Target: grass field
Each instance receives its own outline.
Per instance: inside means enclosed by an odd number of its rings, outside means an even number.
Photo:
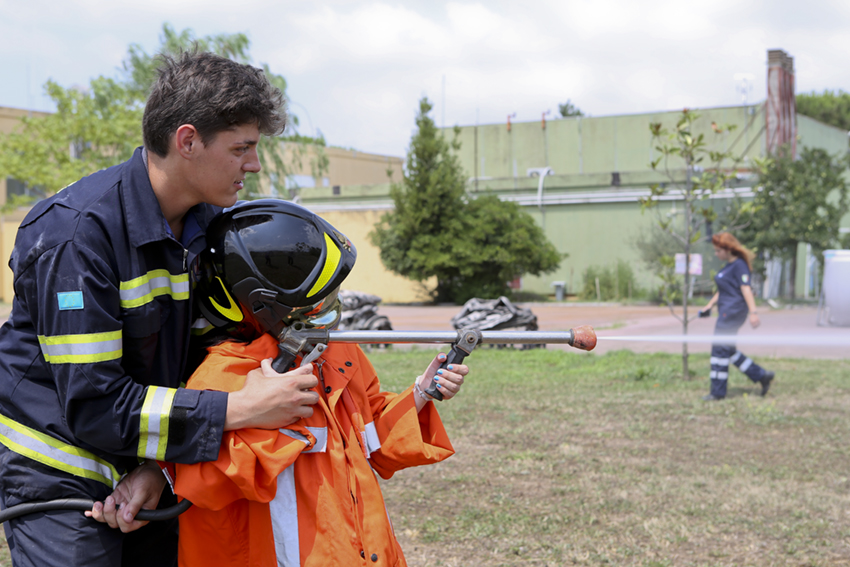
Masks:
[[[677,566],[850,566],[850,360],[759,359],[778,375],[768,398],[756,396],[758,389],[733,369],[727,401],[706,403],[699,400],[707,391],[708,356],[692,356],[692,364],[702,378],[685,381],[679,375],[681,360],[677,355],[636,355],[625,351],[598,356],[551,350],[522,351],[481,349],[468,358],[473,371],[459,397],[439,407],[458,454],[436,466],[407,470],[382,483],[390,514],[410,566],[491,566],[630,565],[646,567]],[[374,351],[370,356],[388,390],[401,390],[425,367],[431,353],[419,351]]]

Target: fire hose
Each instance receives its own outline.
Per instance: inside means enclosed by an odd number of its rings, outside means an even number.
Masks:
[[[362,344],[451,344],[452,348],[440,368],[445,368],[451,364],[460,364],[479,344],[567,344],[580,350],[591,351],[596,345],[597,338],[592,326],[580,326],[565,332],[531,331],[482,331],[475,329],[463,329],[456,331],[338,331],[310,328],[299,322],[284,330],[279,337],[279,354],[271,365],[279,374],[288,371],[298,356],[303,354],[302,365],[306,365],[319,358],[331,342]],[[57,500],[24,503],[10,507],[0,512],[0,524],[12,519],[29,514],[57,510],[72,510],[87,511],[92,509],[95,501],[86,499],[61,499]],[[156,510],[140,510],[134,519],[141,521],[155,521],[173,519],[193,505],[189,500],[184,499],[178,505]],[[442,394],[433,385],[424,391],[436,400],[443,400]]]

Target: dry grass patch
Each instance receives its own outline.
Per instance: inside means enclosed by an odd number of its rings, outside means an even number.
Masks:
[[[763,400],[741,374],[732,378],[729,400],[708,405],[698,399],[707,389],[707,380],[682,381],[677,375],[679,361],[675,355],[635,355],[623,352],[597,357],[550,351],[524,352],[480,351],[470,359],[475,371],[460,399],[440,407],[458,453],[440,466],[405,471],[383,485],[392,517],[411,566],[588,565],[850,565],[850,466],[845,446],[850,428],[850,364],[846,361],[765,361],[779,375],[772,395]],[[385,374],[401,365],[396,354],[372,357]],[[707,357],[693,357],[697,365],[708,367]]]

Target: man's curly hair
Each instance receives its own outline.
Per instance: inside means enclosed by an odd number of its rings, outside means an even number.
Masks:
[[[189,124],[195,127],[205,145],[209,144],[219,132],[244,124],[256,124],[262,134],[273,136],[283,133],[287,122],[283,93],[272,85],[261,69],[232,61],[210,52],[182,52],[176,57],[159,55],[158,77],[149,94],[143,117],[143,132],[145,148],[163,158],[167,155],[170,138],[181,125]]]

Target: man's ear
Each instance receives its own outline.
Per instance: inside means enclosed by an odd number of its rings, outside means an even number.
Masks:
[[[194,126],[190,124],[185,124],[178,127],[173,138],[174,148],[180,156],[186,159],[192,159],[198,148],[202,143],[198,132]]]

